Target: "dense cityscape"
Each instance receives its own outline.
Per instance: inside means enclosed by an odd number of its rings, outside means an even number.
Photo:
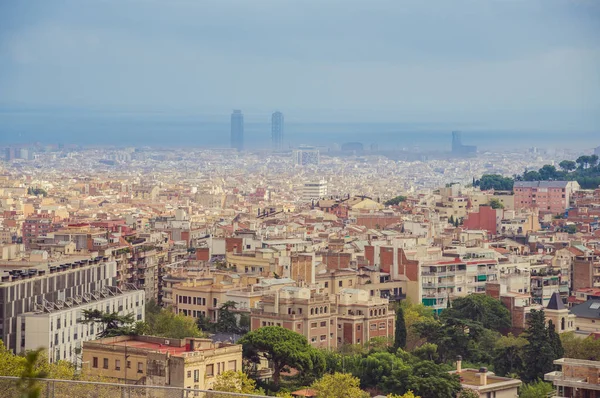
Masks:
[[[546,0],[473,2],[466,0],[443,1],[233,0],[207,1],[63,0],[0,1],[0,398],[237,398],[600,398],[600,46],[600,6],[592,1]]]

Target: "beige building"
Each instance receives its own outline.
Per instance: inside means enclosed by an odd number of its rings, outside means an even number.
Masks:
[[[163,386],[171,386],[198,389],[211,389],[216,378],[220,374],[228,370],[236,371],[242,369],[242,349],[241,345],[214,343],[209,339],[192,338],[180,339],[170,339],[148,336],[117,336],[83,343],[83,361],[93,372],[105,377],[114,379],[121,383]]]
[[[480,397],[495,398],[518,398],[518,390],[522,383],[522,380],[496,376],[493,372],[488,372],[487,368],[483,367],[478,370],[474,369],[462,369],[462,358],[459,356],[457,360],[457,369],[449,373],[459,375],[462,388],[474,390]]]
[[[567,358],[562,358],[554,361],[554,364],[561,367],[561,371],[555,371],[545,374],[544,379],[553,383],[556,388],[556,397],[586,398],[595,398],[600,397],[600,362]]]

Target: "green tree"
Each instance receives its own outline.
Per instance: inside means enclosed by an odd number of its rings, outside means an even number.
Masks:
[[[411,390],[423,398],[454,398],[461,389],[460,381],[458,375],[449,374],[445,368],[430,361],[422,361],[415,364],[412,369],[411,373],[408,377],[407,389]]]
[[[213,390],[216,391],[237,393],[246,394],[260,394],[263,392],[256,390],[256,382],[248,377],[246,374],[240,371],[226,371],[218,375],[213,385]]]
[[[520,378],[526,382],[531,382],[543,379],[544,375],[553,370],[553,361],[557,359],[552,345],[549,339],[548,329],[545,322],[545,315],[543,310],[532,310],[527,321],[528,326],[525,332],[525,337],[528,343],[524,348],[523,355],[524,369]]]
[[[389,394],[385,397],[388,398],[421,398],[420,396],[416,396],[412,391],[409,391],[402,395],[390,394]]]
[[[125,315],[121,315],[115,312],[113,313],[105,313],[96,309],[89,310],[83,310],[84,319],[81,322],[85,324],[92,323],[97,323],[103,325],[97,335],[98,338],[111,337],[125,335],[134,335],[144,330],[144,327],[143,323],[136,323],[133,313]]]
[[[170,308],[166,309],[162,308],[158,314],[153,313],[147,314],[146,319],[147,328],[146,333],[150,335],[169,338],[183,339],[189,337],[204,337],[207,335],[199,329],[194,318],[180,314],[175,314]]]
[[[504,209],[504,204],[497,198],[491,198],[488,203],[492,208],[493,209]]]
[[[550,394],[554,392],[553,384],[547,383],[539,380],[528,384],[524,384],[519,390],[519,398],[547,398]]]
[[[311,387],[318,392],[317,398],[368,398],[369,394],[363,391],[359,387],[360,383],[359,379],[349,374],[337,373],[332,374],[326,374],[319,380],[314,383]]]
[[[597,361],[600,360],[600,339],[596,339],[592,337],[581,338],[576,336],[574,332],[568,332],[560,334],[561,343],[564,350],[564,357],[578,359]]]
[[[476,181],[476,185],[479,186],[482,191],[494,189],[495,190],[511,191],[513,188],[514,182],[512,178],[508,177],[504,177],[498,174],[487,174],[482,176],[480,180]]]
[[[452,304],[452,308],[442,311],[442,318],[454,318],[466,320],[473,320],[481,323],[484,328],[500,331],[511,327],[510,313],[508,309],[498,300],[486,295],[476,294],[470,294],[470,295],[453,300]]]
[[[407,332],[406,343],[405,347],[409,351],[413,349],[423,341],[418,331],[415,327],[416,324],[427,319],[433,320],[434,316],[433,310],[427,307],[421,303],[417,304],[413,304],[408,298],[400,302],[399,308],[401,308]]]
[[[218,311],[219,316],[216,325],[216,329],[218,332],[229,333],[235,333],[239,334],[241,331],[237,323],[237,319],[235,313],[232,311],[236,309],[236,303],[233,301],[227,301],[221,305]]]
[[[39,379],[47,377],[47,373],[38,369],[37,365],[43,349],[40,349],[28,352],[25,357],[24,367],[23,368],[17,385],[21,393],[21,397],[26,398],[36,398],[40,397],[41,391],[41,386],[38,381]]]
[[[394,348],[396,349],[400,348],[404,349],[406,347],[407,337],[407,331],[404,317],[404,313],[403,309],[400,305],[396,310],[395,336],[394,344]]]
[[[314,366],[313,361],[319,355],[319,362],[324,366],[325,360],[321,353],[315,355],[315,350],[310,346],[304,336],[284,328],[276,326],[266,326],[250,332],[240,339],[237,343],[242,344],[244,357],[254,363],[259,363],[262,357],[267,360],[272,364],[273,370],[273,382],[277,387],[280,382],[280,376],[282,371],[287,368],[294,368],[306,372],[310,372]]]
[[[559,163],[559,167],[565,171],[565,172],[569,172],[575,170],[577,167],[575,162],[570,160],[564,160]]]
[[[475,390],[467,388],[464,388],[458,393],[457,398],[480,398],[480,395]]]
[[[564,351],[561,340],[559,334],[555,331],[555,326],[551,320],[550,320],[547,327],[548,333],[548,339],[551,346],[554,358],[556,359],[564,357]]]
[[[498,339],[495,345],[493,364],[495,373],[501,376],[508,376],[512,374],[520,374],[523,370],[523,347],[528,343],[526,339],[522,337],[515,337],[511,332],[507,336],[503,336]]]
[[[406,201],[407,197],[405,196],[397,196],[383,203],[387,206],[393,206],[403,202]]]
[[[589,157],[589,162],[590,168],[593,167],[595,167],[598,163],[599,158],[598,155],[594,154]]]

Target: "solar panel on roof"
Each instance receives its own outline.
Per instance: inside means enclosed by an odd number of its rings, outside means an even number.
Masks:
[[[590,305],[590,309],[600,309],[600,302],[595,302]]]

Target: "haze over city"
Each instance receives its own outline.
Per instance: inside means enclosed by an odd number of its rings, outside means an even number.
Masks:
[[[583,134],[598,133],[600,115],[600,5],[593,1],[478,1],[433,2],[405,1],[349,2],[335,1],[173,1],[167,6],[161,1],[103,1],[88,3],[61,0],[21,2],[9,1],[0,3],[0,134],[2,142],[45,141],[117,144],[118,139],[136,141],[148,133],[150,143],[169,144],[156,135],[172,134],[180,144],[200,145],[205,137],[210,146],[226,144],[215,139],[214,133],[227,135],[230,109],[243,109],[247,125],[256,124],[255,143],[267,136],[271,111],[283,111],[291,137],[341,133],[345,130],[365,135],[392,134],[410,137],[411,133],[462,131],[478,134],[489,132]]]
[[[600,0],[214,0],[0,0],[0,397],[57,398],[256,397],[307,398],[598,398],[600,385]]]

